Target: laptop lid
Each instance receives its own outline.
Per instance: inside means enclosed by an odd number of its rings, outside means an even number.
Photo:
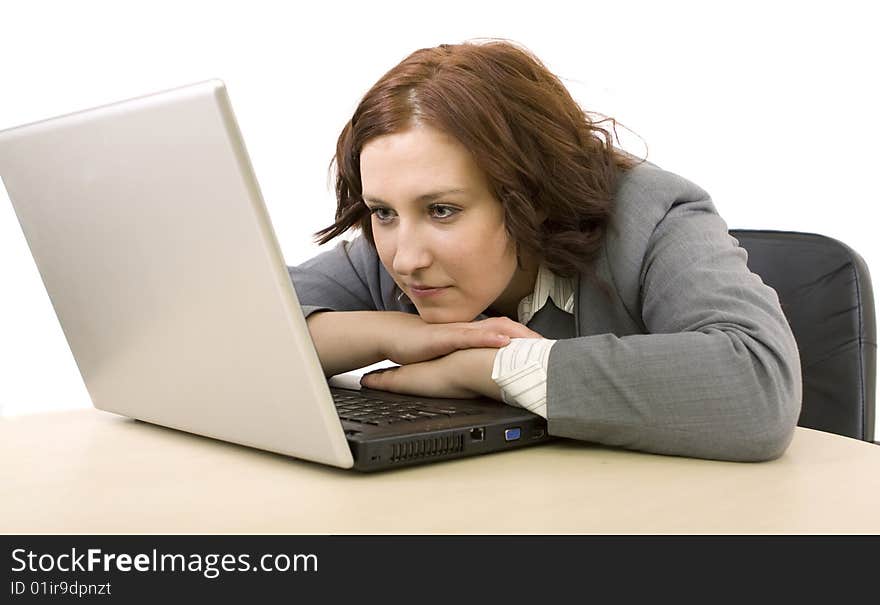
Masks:
[[[353,459],[285,265],[222,80],[212,80],[0,131],[0,175],[95,408],[182,430],[344,468],[353,466]]]

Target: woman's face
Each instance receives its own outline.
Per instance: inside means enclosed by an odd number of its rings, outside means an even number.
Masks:
[[[422,319],[430,323],[468,322],[488,309],[515,319],[518,302],[532,291],[537,267],[527,263],[525,271],[517,269],[515,244],[505,230],[502,205],[491,193],[486,178],[467,149],[455,139],[436,129],[421,124],[406,131],[372,139],[362,149],[360,163],[364,201],[370,209],[373,235],[381,262],[398,285],[414,303]]]

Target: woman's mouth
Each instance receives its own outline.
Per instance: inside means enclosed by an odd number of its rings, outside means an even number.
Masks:
[[[444,292],[448,287],[423,287],[421,288],[413,286],[410,286],[410,292],[415,296],[420,298],[424,298],[436,296]]]

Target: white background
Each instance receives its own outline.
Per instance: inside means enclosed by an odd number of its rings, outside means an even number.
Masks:
[[[363,94],[387,70],[418,48],[482,37],[504,37],[525,45],[561,78],[585,109],[613,116],[642,138],[619,128],[622,146],[648,159],[708,189],[729,228],[764,228],[822,233],[848,243],[880,274],[880,249],[876,227],[876,157],[880,136],[877,25],[870,2],[735,2],[631,2],[617,0],[566,2],[360,2],[356,3],[178,2],[5,2],[0,5],[0,129],[211,78],[224,79],[288,265],[298,263],[317,253],[310,234],[331,223],[335,202],[327,172],[338,134]],[[0,186],[0,415],[89,406],[89,399],[4,190]]]

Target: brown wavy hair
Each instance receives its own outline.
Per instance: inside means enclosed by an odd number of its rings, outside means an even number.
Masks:
[[[339,136],[335,154],[330,163],[331,175],[335,163],[337,207],[334,224],[314,234],[316,243],[323,244],[353,228],[360,228],[374,247],[370,213],[361,196],[360,152],[368,141],[376,137],[401,132],[421,123],[450,134],[466,147],[486,175],[492,191],[503,207],[506,229],[517,246],[517,261],[522,267],[522,252],[539,256],[552,272],[565,278],[584,273],[609,293],[606,285],[596,278],[593,265],[612,215],[614,195],[621,173],[645,161],[614,147],[610,133],[600,125],[610,120],[614,129],[618,123],[611,117],[596,122],[576,102],[561,82],[533,53],[505,39],[493,39],[418,49],[389,71],[367,92]]]

